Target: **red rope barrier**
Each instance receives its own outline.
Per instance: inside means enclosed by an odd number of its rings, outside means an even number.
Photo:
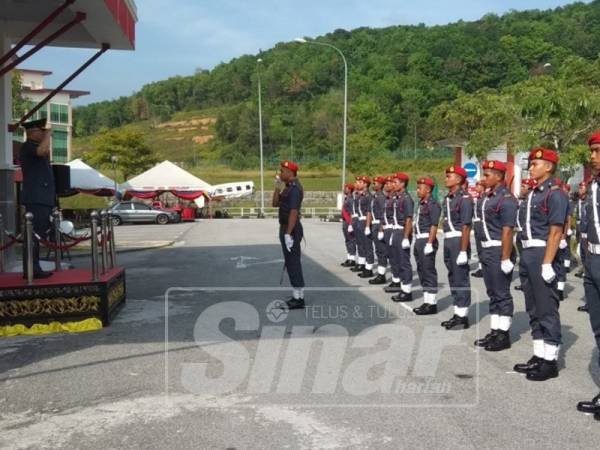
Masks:
[[[0,247],[0,251],[2,251],[6,250],[16,243],[17,241],[17,239],[12,236],[9,236],[9,242],[4,245]]]

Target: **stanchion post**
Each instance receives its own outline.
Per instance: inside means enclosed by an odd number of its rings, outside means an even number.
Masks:
[[[114,227],[113,218],[111,213],[109,210],[108,215],[108,225],[109,235],[110,257],[110,264],[111,268],[116,268],[116,247],[115,240]]]
[[[5,228],[4,221],[1,213],[0,216],[0,273],[1,273],[6,271],[5,254],[4,248],[5,242]]]
[[[27,261],[26,268],[26,276],[28,285],[33,285],[33,221],[34,215],[30,212],[25,213],[25,232],[26,254]]]
[[[108,250],[107,239],[107,211],[102,209],[100,214],[101,222],[101,241],[102,263],[102,274],[106,273],[108,269],[108,255],[107,248]]]
[[[92,281],[99,281],[98,264],[98,238],[97,234],[98,230],[98,214],[96,210],[91,213],[91,247],[92,269]]]
[[[60,218],[60,213],[57,209],[53,212],[54,234],[55,238],[54,240],[57,247],[55,250],[55,271],[59,273],[62,269],[61,261],[62,257],[61,252],[62,252],[61,248],[62,242],[60,228],[61,219]]]

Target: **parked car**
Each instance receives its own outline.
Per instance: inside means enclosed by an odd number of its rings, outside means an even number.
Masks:
[[[114,225],[119,225],[123,223],[154,223],[164,225],[173,222],[179,222],[180,216],[176,212],[155,208],[139,202],[119,202],[112,207],[111,210]]]

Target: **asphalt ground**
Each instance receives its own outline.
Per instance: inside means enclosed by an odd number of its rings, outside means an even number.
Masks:
[[[415,278],[415,302],[398,306],[379,288],[373,288],[340,265],[345,256],[340,224],[304,220],[303,264],[307,283],[307,310],[286,312],[268,306],[290,295],[286,276],[280,288],[283,261],[275,220],[205,220],[172,229],[175,242],[170,247],[120,254],[117,261],[127,269],[128,302],[112,325],[100,331],[81,334],[0,339],[0,447],[5,448],[548,448],[595,448],[600,438],[600,422],[575,411],[577,401],[590,398],[600,390],[597,356],[587,314],[576,311],[583,295],[582,281],[570,274],[567,289],[568,297],[561,305],[564,344],[561,350],[559,378],[534,383],[511,371],[514,364],[529,359],[532,349],[522,292],[514,291],[515,309],[511,349],[496,354],[474,349],[473,341],[489,330],[488,302],[481,279],[472,279],[471,329],[447,332],[438,324],[453,315],[440,251],[437,264],[441,289],[438,316],[416,317],[410,310],[421,303],[421,290]],[[161,240],[164,227],[127,226],[130,239]],[[83,267],[88,261],[77,257],[75,264]]]

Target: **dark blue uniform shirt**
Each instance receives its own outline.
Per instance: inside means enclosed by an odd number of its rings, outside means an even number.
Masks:
[[[453,194],[449,193],[446,197],[443,205],[444,211],[444,232],[457,231],[462,231],[462,225],[471,225],[473,212],[473,203],[470,195],[465,193],[461,188]],[[453,231],[450,225],[450,220],[454,229]]]
[[[37,155],[38,143],[31,141],[26,141],[21,148],[19,157],[23,176],[21,199],[21,204],[36,204],[53,207],[56,201],[54,179],[52,168],[49,159],[45,157],[41,157]]]
[[[382,191],[378,191],[373,194],[371,202],[371,210],[373,217],[373,219],[380,222],[383,221],[383,215],[385,210],[386,194]]]
[[[485,193],[482,200],[482,209],[483,213],[482,218],[483,240],[501,240],[503,227],[515,228],[518,207],[516,198],[510,192],[506,186],[500,186],[489,193]]]
[[[412,218],[414,213],[414,202],[411,196],[405,191],[398,194],[395,204],[396,217],[398,225],[403,226],[408,218]]]
[[[299,215],[303,199],[303,190],[302,186],[298,180],[294,178],[291,182],[287,183],[285,189],[280,193],[279,202],[279,223],[283,225],[287,225],[291,209],[297,209]]]
[[[431,226],[438,226],[441,215],[441,207],[437,201],[430,197],[427,200],[418,202],[417,213],[417,218],[414,225],[415,233],[418,234],[429,233]]]
[[[524,215],[521,215],[521,225],[522,229],[520,236],[522,240],[536,239],[547,240],[551,225],[564,226],[567,217],[568,205],[568,197],[552,178],[545,181],[545,182],[531,190],[528,196],[523,202]],[[527,216],[530,216],[529,227],[527,224]]]

